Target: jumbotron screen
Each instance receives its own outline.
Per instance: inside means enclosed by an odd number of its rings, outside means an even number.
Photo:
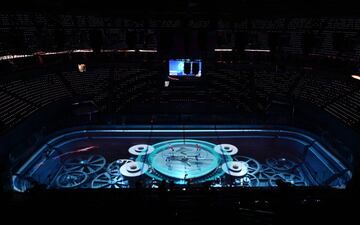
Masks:
[[[169,75],[172,76],[184,76],[201,77],[202,73],[202,61],[199,59],[194,60],[188,59],[170,59],[169,62]]]

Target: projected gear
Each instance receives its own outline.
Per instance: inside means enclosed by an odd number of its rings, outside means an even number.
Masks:
[[[141,175],[147,172],[149,168],[150,167],[146,164],[141,162],[130,162],[125,164],[120,167],[120,172],[123,176],[130,177],[136,177]]]
[[[260,183],[259,179],[256,176],[249,174],[245,176],[240,178],[236,178],[234,181],[234,185],[236,186],[245,187],[258,187]]]
[[[123,176],[119,175],[115,176],[113,176],[107,172],[106,172],[98,175],[91,183],[91,188],[97,189],[98,188],[127,188],[128,186],[128,181],[125,180]]]
[[[78,172],[84,172],[90,174],[95,173],[102,169],[105,165],[106,161],[104,157],[100,155],[82,155],[74,158],[71,158],[67,159],[64,163],[64,167],[65,171]]]
[[[253,175],[260,171],[261,166],[259,162],[252,158],[243,156],[235,156],[234,159],[236,161],[241,161],[247,163],[247,165],[248,173]]]
[[[296,163],[286,158],[270,158],[266,160],[267,165],[276,170],[283,171],[287,171],[293,169],[296,164]]]
[[[113,176],[117,176],[121,175],[120,170],[121,166],[127,163],[134,162],[133,160],[127,159],[119,159],[109,164],[107,168],[107,172],[111,175]]]
[[[64,188],[72,188],[77,187],[84,183],[87,179],[88,177],[87,173],[79,171],[69,171],[71,172],[66,172],[62,174],[59,175],[56,179],[56,183],[57,187]]]
[[[246,162],[240,161],[233,161],[229,162],[222,164],[222,168],[224,172],[232,176],[240,177],[245,176],[248,172],[248,165]]]
[[[234,155],[238,152],[238,148],[236,146],[229,144],[219,144],[221,145],[217,145],[214,147],[214,151],[215,151],[220,154],[225,155]]]
[[[270,167],[265,164],[262,164],[261,167],[260,171],[258,172],[257,177],[258,177],[260,181],[264,181],[268,182],[271,178],[273,176],[278,173],[274,170],[274,169]]]
[[[270,178],[270,182],[269,182],[271,186],[276,187],[278,186],[276,182],[278,180],[280,180],[284,182],[289,183],[292,185],[297,186],[307,186],[307,184],[304,179],[304,178],[298,175],[289,173],[279,173],[274,175]]]
[[[140,145],[136,145],[129,148],[129,153],[130,153],[134,155],[144,155],[149,154],[154,151],[154,147],[150,145],[142,144],[138,144]]]

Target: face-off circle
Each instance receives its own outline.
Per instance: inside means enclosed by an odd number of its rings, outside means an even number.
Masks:
[[[221,155],[214,151],[215,145],[209,142],[186,139],[184,140],[176,140],[161,142],[154,145],[155,150],[145,159],[152,167],[156,172],[168,178],[179,180],[194,179],[202,177],[209,174],[217,169],[222,159]],[[137,161],[142,161],[145,157],[138,157]]]
[[[133,155],[144,155],[149,154],[154,151],[154,147],[150,145],[142,144],[138,144],[140,145],[136,145],[129,148],[129,153],[131,153]]]
[[[238,148],[236,146],[229,144],[219,144],[214,147],[214,151],[215,151],[220,154],[225,155],[234,155],[238,152]]]
[[[149,168],[150,167],[146,164],[141,162],[130,162],[125,164],[120,167],[120,172],[123,176],[130,177],[136,177],[141,175],[147,172]]]

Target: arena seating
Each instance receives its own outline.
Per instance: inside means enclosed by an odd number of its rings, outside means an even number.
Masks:
[[[25,118],[38,109],[36,107],[21,100],[13,96],[8,94],[1,91],[0,94],[0,103],[1,121],[1,125],[2,125],[1,129],[4,130],[9,127],[16,125],[19,122],[24,118]]]
[[[294,85],[296,79],[301,75],[295,71],[293,72],[286,71],[274,72],[259,71],[254,74],[255,76],[255,84],[258,91],[258,95],[262,97],[264,97],[274,95],[280,95],[286,97],[288,96],[292,86]]]
[[[69,81],[72,88],[78,95],[85,96],[93,96],[99,93],[106,88],[106,86],[108,83],[109,75],[109,71],[105,68],[101,69],[96,69],[92,70],[89,72],[85,72],[81,73],[77,71],[67,72],[63,74],[65,78]]]
[[[2,94],[0,99],[2,108],[1,109],[2,123],[5,124],[5,128],[13,126],[40,108],[52,103],[70,96],[70,93],[65,88],[61,81],[53,74],[48,74],[46,75],[42,75],[36,78],[28,80],[19,80],[8,83],[1,84],[0,89]]]
[[[340,80],[331,80],[324,78],[320,78],[312,77],[310,75],[303,77],[303,78],[297,87],[294,91],[295,97],[299,98],[316,105],[319,107],[324,107],[335,99],[339,97],[347,94],[352,91],[355,87],[350,83],[346,83]]]
[[[82,73],[75,71],[64,71],[60,74],[42,72],[30,80],[15,79],[10,82],[0,82],[1,92],[2,110],[8,112],[20,108],[18,115],[7,114],[0,120],[3,127],[12,126],[36,110],[66,97],[93,99],[104,112],[120,112],[133,104],[167,102],[204,103],[208,101],[234,104],[245,112],[264,111],[269,101],[274,98],[293,99],[313,104],[324,109],[351,127],[359,127],[358,108],[358,95],[359,85],[344,78],[329,79],[314,72],[300,72],[295,69],[274,69],[258,68],[250,72],[235,65],[214,67],[207,69],[208,87],[188,90],[179,97],[179,91],[171,89],[161,89],[163,75],[159,76],[161,69],[122,63],[121,65],[113,65],[113,70],[99,66]],[[53,15],[36,12],[22,13],[1,13],[0,18],[0,56],[15,54],[29,54],[64,50],[87,49],[92,47],[92,33],[99,32],[103,50],[113,50],[130,48],[126,36],[135,31],[136,40],[133,48],[157,48],[159,32],[162,28],[177,29],[180,23],[176,20],[151,18],[145,23],[124,16],[118,17],[87,15]],[[353,17],[341,17],[335,18],[327,16],[311,17],[285,17],[279,16],[274,18],[238,18],[230,23],[226,20],[216,21],[216,32],[225,34],[227,41],[213,47],[239,48],[234,31],[248,35],[246,47],[265,48],[275,47],[284,55],[281,57],[297,59],[304,54],[305,35],[309,33],[314,36],[310,49],[308,61],[316,62],[315,57],[346,60],[356,62],[360,59],[360,44],[358,40],[360,25],[360,19]],[[279,39],[280,46],[270,46],[268,37],[272,34]],[[231,59],[235,55],[225,55],[221,57]],[[263,60],[269,60],[272,56],[264,55]],[[250,59],[256,59],[254,55],[250,55]],[[13,105],[7,103],[12,98]],[[193,26],[201,26],[195,22]]]
[[[29,80],[21,81],[16,81],[9,84],[4,87],[3,88],[12,93],[16,93],[19,96],[32,102],[37,106],[42,107],[52,102],[56,101],[65,97],[69,97],[70,96],[64,86],[58,78],[53,74],[49,74],[47,75],[43,75],[38,78]]]
[[[136,40],[135,47],[140,48],[156,48],[157,44],[157,32],[156,28],[162,22],[155,19],[149,21],[149,27],[144,27],[144,23],[127,18],[101,17],[97,16],[49,15],[38,13],[18,13],[15,15],[10,15],[2,14],[0,18],[0,53],[14,53],[14,49],[21,52],[32,53],[40,51],[69,50],[74,49],[91,48],[91,33],[95,31],[101,34],[101,42],[103,49],[121,49],[130,47],[126,37],[131,29],[137,28],[135,32]],[[310,49],[310,53],[331,56],[345,56],[348,58],[359,59],[360,55],[360,45],[358,42],[358,32],[360,25],[360,20],[357,18],[334,18],[324,16],[316,18],[312,17],[293,18],[279,17],[272,19],[243,19],[233,22],[233,29],[244,33],[248,33],[250,46],[259,48],[270,47],[267,38],[267,34],[275,33],[279,35],[282,52],[290,54],[303,54],[304,42],[304,35],[308,32],[314,35],[314,41],[311,45]],[[338,43],[334,38],[334,34],[342,34],[348,49],[337,48]],[[228,42],[215,47],[234,47],[234,37],[231,34]],[[216,27],[221,30],[230,28],[227,22],[219,20]],[[164,20],[164,25],[168,28],[176,28],[179,23]],[[14,38],[8,39],[9,35],[19,37],[14,43]],[[104,29],[110,26],[112,29]]]
[[[162,80],[157,69],[146,69],[142,65],[126,64],[112,64],[107,66],[102,65],[83,73],[75,71],[63,72],[62,76],[70,85],[66,85],[59,75],[51,74],[43,74],[27,80],[17,80],[1,84],[1,119],[4,127],[10,127],[16,124],[38,109],[62,99],[70,97],[79,97],[93,100],[100,106],[100,110],[104,112],[121,112],[134,104],[151,103],[169,103],[173,102],[196,103],[216,102],[220,104],[227,103],[235,104],[240,111],[247,112],[263,112],[271,98],[284,98],[289,100],[293,98],[318,106],[338,118],[350,127],[357,126],[360,119],[358,115],[360,99],[359,86],[347,80],[335,79],[330,80],[310,74],[304,74],[294,71],[272,71],[262,70],[250,72],[229,66],[218,69],[213,68],[207,72],[208,80],[207,88],[195,87],[185,92],[181,89],[168,89],[162,88]],[[250,84],[253,78],[254,84]]]
[[[331,104],[325,107],[326,112],[327,111],[341,120],[345,123],[350,126],[354,126],[355,124],[359,123],[360,119],[360,116],[358,112],[360,111],[360,92],[356,91],[339,99]]]

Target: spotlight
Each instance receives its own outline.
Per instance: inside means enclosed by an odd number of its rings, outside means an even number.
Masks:
[[[360,75],[352,75],[352,78],[359,80],[360,80]]]

